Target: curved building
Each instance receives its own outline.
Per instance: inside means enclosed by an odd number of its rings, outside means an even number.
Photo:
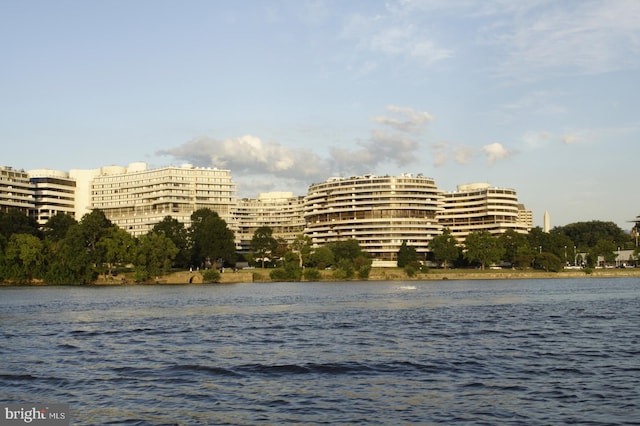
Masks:
[[[442,192],[436,187],[434,180],[420,175],[403,174],[399,176],[380,176],[370,175],[345,178],[331,178],[324,182],[311,185],[305,198],[304,213],[306,224],[305,234],[309,235],[316,246],[335,241],[351,238],[357,239],[361,247],[372,255],[375,265],[381,266],[395,264],[398,252],[403,241],[415,248],[421,258],[425,259],[429,240],[440,233],[442,228],[436,219],[441,207]]]
[[[520,233],[527,233],[531,228],[530,215],[525,213],[523,205],[518,203],[517,193],[514,189],[492,187],[489,183],[474,183],[457,186],[457,191],[444,193],[444,208],[439,216],[439,222],[443,228],[448,228],[459,243],[463,243],[469,233],[485,231],[497,236],[511,229]]]
[[[34,186],[34,209],[31,214],[40,225],[44,225],[47,221],[57,214],[62,213],[67,214],[73,217],[75,212],[75,201],[76,183],[75,179],[71,178],[67,172],[48,169],[36,169],[27,171],[30,181]]]
[[[270,192],[268,193],[260,193],[258,199],[245,198],[238,200],[234,215],[237,226],[236,241],[239,241],[240,251],[249,252],[251,248],[251,240],[256,230],[261,227],[266,226],[272,229],[274,238],[282,238],[290,245],[298,235],[303,234],[305,225],[302,213],[304,197],[294,196],[292,192]]]

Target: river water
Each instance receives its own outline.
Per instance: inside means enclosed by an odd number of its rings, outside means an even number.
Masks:
[[[0,287],[0,401],[4,403],[69,403],[72,425],[126,424],[131,425],[380,424],[640,424],[640,278],[603,279],[581,279],[417,282],[279,283],[216,285],[102,287]]]

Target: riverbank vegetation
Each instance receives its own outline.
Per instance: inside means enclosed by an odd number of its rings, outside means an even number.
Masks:
[[[172,272],[179,271],[191,282],[196,278],[203,282],[217,282],[226,280],[225,271],[235,271],[239,268],[253,268],[252,281],[295,281],[393,279],[399,270],[407,278],[431,276],[437,271],[482,271],[493,268],[503,268],[513,271],[542,271],[555,274],[568,266],[585,268],[582,273],[592,271],[595,267],[616,265],[635,266],[639,252],[630,236],[613,223],[596,221],[577,223],[555,228],[547,234],[537,227],[526,235],[508,231],[498,237],[485,232],[470,233],[461,245],[447,229],[431,240],[429,256],[419,255],[408,241],[403,242],[397,254],[398,268],[372,268],[372,259],[361,247],[357,240],[347,239],[314,247],[309,236],[300,235],[290,244],[273,236],[273,230],[265,226],[256,230],[251,241],[251,253],[243,254],[236,252],[233,232],[218,214],[208,209],[199,209],[191,215],[192,225],[188,228],[169,215],[145,235],[135,236],[111,223],[100,210],[93,210],[78,222],[68,215],[58,214],[41,227],[31,218],[16,211],[0,212],[0,282],[11,283],[45,282],[52,284],[76,284],[130,282],[160,282]],[[616,249],[635,249],[630,259],[616,259]]]

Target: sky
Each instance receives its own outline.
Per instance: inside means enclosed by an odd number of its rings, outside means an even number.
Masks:
[[[542,226],[544,212],[548,210],[552,227],[590,220],[613,221],[626,231],[640,212],[637,190],[640,143],[640,0],[477,0],[391,0],[173,1],[151,0],[68,1],[8,0],[0,2],[0,121],[1,165],[27,170],[45,168],[65,171],[145,161],[149,168],[186,164],[230,170],[240,197],[257,197],[260,192],[287,191],[304,196],[309,185],[335,176],[419,174],[433,178],[440,189],[453,192],[459,184],[482,182],[517,190],[519,201],[534,213],[534,226]]]

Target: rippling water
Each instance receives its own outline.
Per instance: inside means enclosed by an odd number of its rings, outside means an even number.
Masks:
[[[640,424],[640,278],[559,280],[248,284],[195,286],[76,287],[0,288],[0,401],[6,402],[70,403],[72,424],[186,425],[191,424],[444,424]]]

